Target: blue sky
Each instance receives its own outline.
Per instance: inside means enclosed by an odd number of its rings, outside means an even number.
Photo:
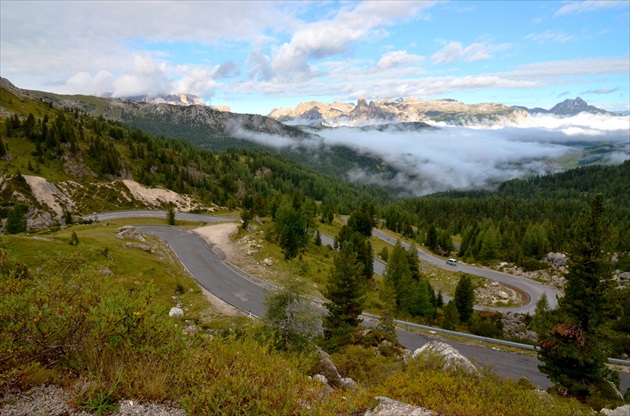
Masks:
[[[376,99],[416,96],[424,99],[451,98],[468,103],[490,102],[548,108],[565,99],[580,96],[593,105],[616,112],[630,109],[630,2],[586,1],[388,2],[219,2],[167,2],[100,1],[96,2],[0,1],[0,74],[19,87],[65,93],[131,95],[165,93],[193,93],[212,105],[229,105],[233,111],[267,114],[274,108],[292,106],[304,101],[355,101],[360,97]]]

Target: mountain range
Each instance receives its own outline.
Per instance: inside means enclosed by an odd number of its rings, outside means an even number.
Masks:
[[[299,104],[294,108],[278,108],[271,111],[269,117],[288,124],[315,126],[359,126],[388,123],[414,122],[437,123],[444,123],[452,125],[492,125],[503,124],[507,121],[517,124],[530,114],[551,114],[561,116],[575,115],[581,112],[586,112],[598,114],[609,113],[606,111],[589,105],[579,97],[565,100],[548,110],[538,107],[531,109],[520,106],[511,107],[495,103],[466,104],[453,99],[425,100],[413,97],[370,101],[360,97],[356,105],[337,101],[330,104],[314,101]]]
[[[0,93],[3,89],[21,100],[34,100],[45,104],[52,108],[77,110],[89,115],[122,123],[159,136],[182,139],[206,150],[223,151],[230,149],[244,149],[265,151],[299,163],[321,172],[363,183],[377,183],[396,195],[425,192],[424,185],[449,176],[417,173],[420,167],[430,165],[429,160],[412,160],[407,153],[387,157],[385,149],[395,150],[389,143],[395,133],[422,134],[423,143],[440,134],[440,130],[450,125],[462,126],[515,125],[537,115],[542,109],[516,108],[494,103],[474,104],[470,105],[452,99],[426,100],[411,97],[404,99],[372,101],[361,99],[355,104],[337,102],[330,104],[312,102],[300,104],[294,109],[276,109],[268,116],[232,113],[201,104],[192,96],[137,97],[133,99],[76,95],[63,95],[46,92],[21,89],[0,77]],[[607,155],[623,153],[623,146],[599,140],[595,142],[577,141],[563,159],[538,159],[524,161],[538,171],[551,172],[594,163],[606,163]],[[574,100],[566,100],[548,111],[554,115],[567,114],[580,110],[597,113],[605,111],[588,105],[579,97]],[[378,149],[367,149],[363,143],[367,137],[385,143]],[[334,129],[348,125],[353,128]],[[452,189],[439,187],[430,189]],[[170,100],[178,104],[169,104]]]

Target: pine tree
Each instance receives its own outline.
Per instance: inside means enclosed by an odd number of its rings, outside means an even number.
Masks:
[[[167,224],[172,226],[176,225],[176,215],[174,207],[172,203],[168,205],[166,216]]]
[[[8,234],[15,234],[26,231],[27,228],[26,211],[27,210],[25,206],[17,203],[9,213],[5,225],[5,232]],[[20,174],[20,178],[24,179]]]
[[[611,224],[604,215],[603,195],[597,194],[592,198],[590,211],[582,213],[574,229],[574,234],[567,250],[569,271],[566,276],[565,296],[559,300],[559,307],[555,314],[555,321],[550,331],[538,334],[540,347],[538,355],[543,364],[539,366],[541,372],[548,375],[551,381],[567,390],[570,394],[583,398],[609,390],[608,381],[619,383],[617,374],[606,367],[607,353],[602,342],[603,335],[601,326],[610,313],[609,296],[608,292],[612,279],[611,254],[609,250],[611,239]]]
[[[449,330],[455,330],[460,320],[459,313],[455,302],[451,300],[444,308],[443,313],[442,324],[442,328]]]
[[[77,246],[79,244],[79,240],[77,235],[75,231],[72,231],[71,237],[69,243],[69,244],[73,246]]]
[[[318,319],[314,311],[302,295],[305,291],[304,283],[296,279],[289,279],[285,283],[283,288],[267,296],[264,303],[267,310],[262,323],[271,330],[273,344],[279,350],[303,351],[312,346],[311,340],[316,333]]]
[[[434,251],[437,249],[438,243],[438,233],[436,228],[434,224],[431,224],[431,225],[427,233],[426,238],[425,244],[430,250]]]
[[[470,275],[464,274],[460,279],[456,287],[454,301],[460,317],[460,321],[464,323],[469,322],[473,314],[475,297],[474,292],[474,288]]]
[[[380,286],[379,293],[379,299],[382,305],[382,312],[376,328],[397,338],[394,320],[396,316],[396,292],[395,288],[391,282],[385,279]]]
[[[345,242],[335,256],[333,267],[330,272],[324,294],[328,301],[325,305],[329,312],[324,319],[323,325],[326,338],[347,334],[362,321],[359,316],[363,311],[365,300],[366,288],[365,281],[362,274],[364,266],[358,262],[357,257],[349,243]]]

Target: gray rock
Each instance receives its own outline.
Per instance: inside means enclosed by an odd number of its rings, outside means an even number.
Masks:
[[[126,248],[134,248],[142,250],[148,253],[150,253],[152,252],[152,248],[146,245],[137,243],[132,243],[128,242],[130,243],[125,243],[122,245]]]
[[[266,258],[262,261],[263,265],[268,266],[273,266],[273,262],[270,258]]]
[[[332,361],[327,353],[321,349],[318,349],[320,360],[316,367],[315,372],[325,376],[328,384],[332,387],[341,387],[341,377],[336,367]]]
[[[444,361],[443,370],[448,371],[455,371],[459,370],[473,374],[478,374],[478,370],[476,368],[467,358],[460,354],[457,350],[445,343],[438,341],[431,341],[414,351],[413,357],[432,357],[434,356]]]
[[[403,403],[383,396],[375,397],[380,403],[373,409],[365,412],[364,416],[437,416],[437,413],[427,409]]]
[[[548,253],[545,259],[545,261],[549,262],[555,270],[561,267],[566,265],[567,261],[567,256],[562,253]]]
[[[328,384],[328,380],[326,376],[322,374],[317,374],[313,376],[313,380],[314,379],[322,383],[323,384]]]
[[[136,228],[132,226],[124,226],[116,230],[117,234],[117,238],[122,239],[132,239],[140,241],[145,242],[146,240],[140,232],[138,232]]]
[[[184,315],[184,310],[178,307],[174,307],[170,309],[169,313],[169,317],[183,317]]]
[[[602,409],[600,412],[608,416],[626,416],[630,415],[630,405],[623,405],[625,406],[618,407],[614,409]]]
[[[345,389],[350,390],[356,390],[358,386],[358,384],[352,378],[346,377],[340,379],[342,387]]]

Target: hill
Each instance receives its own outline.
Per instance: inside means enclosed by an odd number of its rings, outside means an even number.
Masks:
[[[102,116],[96,118],[75,107],[60,109],[44,98],[36,98],[15,88],[0,88],[0,152],[0,174],[2,179],[0,217],[5,219],[16,205],[29,206],[27,215],[30,228],[44,228],[56,222],[63,222],[65,213],[80,214],[123,208],[164,207],[173,201],[179,209],[208,210],[219,206],[231,209],[241,206],[243,198],[253,198],[269,203],[282,194],[318,201],[341,212],[346,212],[363,200],[387,201],[387,192],[377,188],[352,185],[333,176],[319,173],[271,153],[245,149],[214,152],[197,147],[185,141],[156,136]],[[147,193],[142,187],[161,187],[174,193],[162,192],[161,197],[149,201],[136,193]],[[203,109],[205,114],[220,115],[210,109]],[[104,103],[94,97],[94,106],[98,107]]]
[[[392,178],[397,174],[398,170],[374,155],[363,154],[348,146],[337,145],[331,146],[324,144],[317,134],[306,132],[296,127],[283,124],[271,118],[258,115],[233,113],[202,105],[174,105],[140,96],[140,101],[120,98],[108,98],[78,95],[62,95],[39,91],[20,90],[4,78],[0,78],[0,87],[17,97],[39,101],[57,109],[73,109],[92,116],[119,122],[158,136],[182,139],[204,149],[214,151],[224,151],[230,149],[241,149],[265,151],[307,166],[317,171],[346,179],[353,170],[360,166],[362,170]],[[390,190],[395,193],[401,190],[395,187]],[[280,141],[284,146],[277,146]]]

